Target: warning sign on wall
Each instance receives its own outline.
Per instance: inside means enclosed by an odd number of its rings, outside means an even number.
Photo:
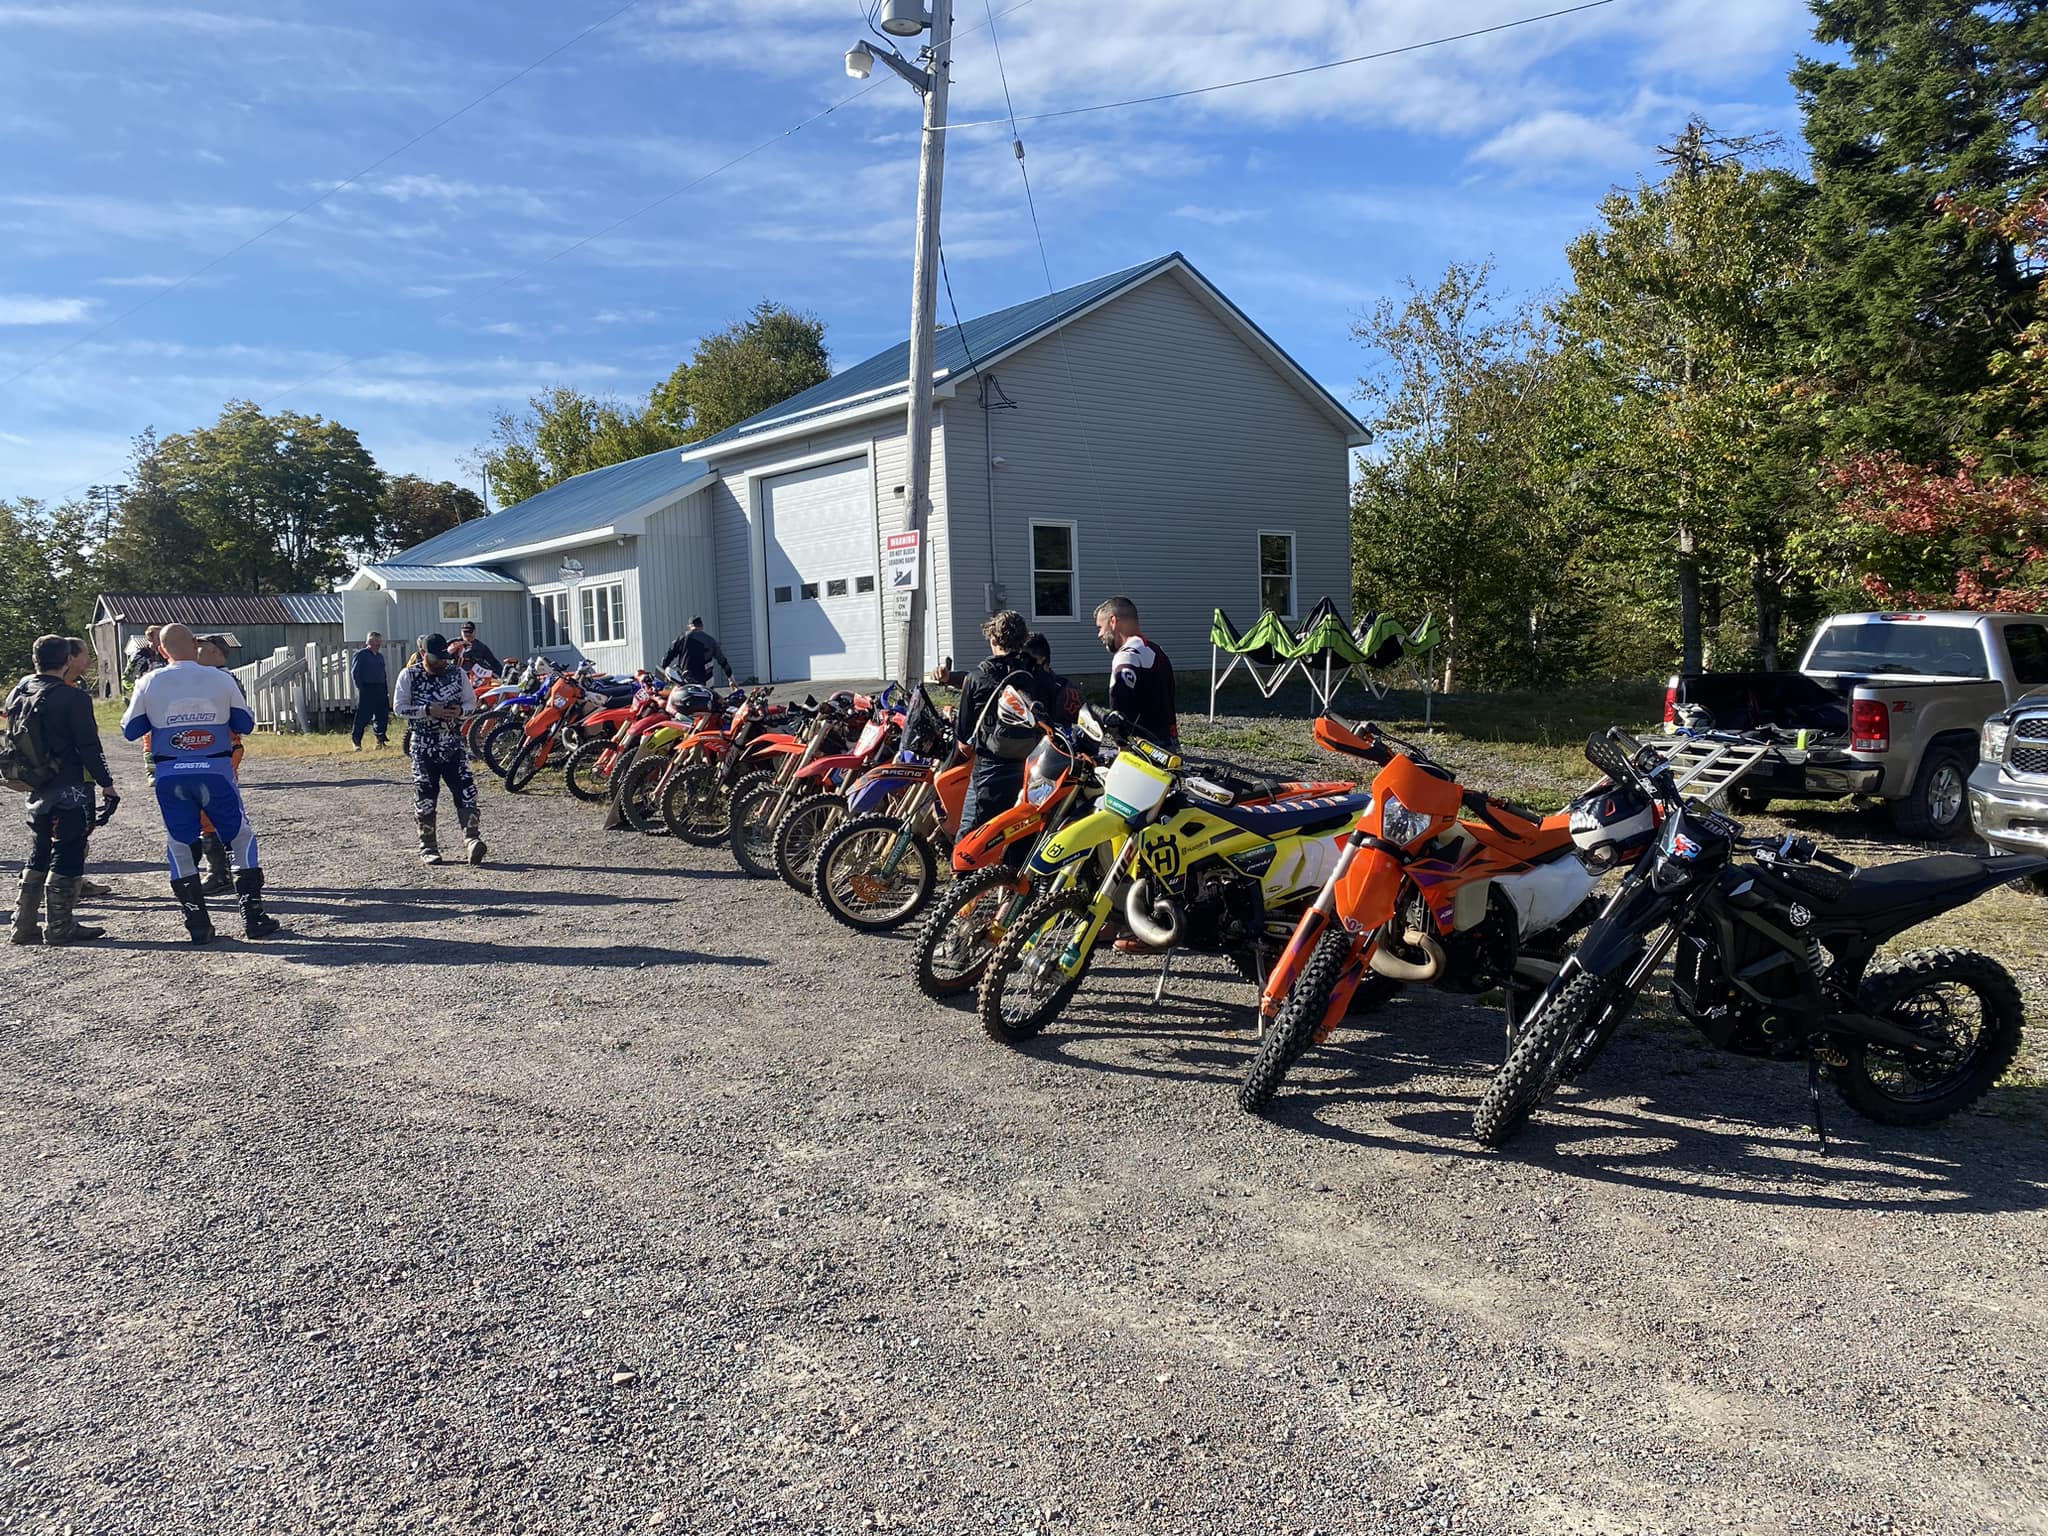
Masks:
[[[921,531],[910,531],[884,535],[884,559],[888,590],[895,592],[909,592],[919,585]]]

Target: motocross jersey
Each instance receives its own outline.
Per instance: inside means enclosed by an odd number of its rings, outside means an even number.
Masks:
[[[174,661],[143,676],[122,721],[123,735],[132,741],[148,734],[150,756],[157,765],[175,770],[202,764],[211,769],[232,756],[235,734],[254,731],[255,719],[235,679],[227,672],[192,661]]]
[[[412,755],[436,758],[460,757],[466,753],[461,720],[449,721],[429,718],[425,712],[431,706],[454,704],[467,716],[478,708],[475,688],[459,665],[451,665],[438,675],[428,672],[423,664],[413,664],[400,674],[394,706],[395,712],[411,724]]]
[[[1125,639],[1112,660],[1110,706],[1153,740],[1168,746],[1178,746],[1178,736],[1173,667],[1164,652],[1138,634]]]

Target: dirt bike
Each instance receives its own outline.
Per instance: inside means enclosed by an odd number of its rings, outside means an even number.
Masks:
[[[814,758],[797,771],[788,800],[770,835],[770,860],[774,873],[799,894],[810,895],[810,865],[817,843],[846,810],[845,788],[892,756],[901,731],[902,714],[878,709],[863,723],[849,750]]]
[[[553,758],[562,740],[564,727],[582,713],[587,693],[586,680],[581,671],[561,673],[554,679],[541,703],[520,727],[523,739],[506,765],[503,778],[507,790],[522,793]]]
[[[630,752],[634,741],[630,727],[664,711],[671,690],[650,674],[642,673],[639,688],[626,703],[599,709],[582,721],[586,739],[572,751],[563,764],[565,785],[573,797],[589,804],[609,800],[614,788],[613,773]]]
[[[775,878],[773,839],[776,826],[792,802],[820,790],[815,781],[802,781],[802,770],[817,759],[847,752],[852,733],[886,703],[843,690],[820,704],[807,700],[803,708],[804,720],[794,741],[755,746],[763,765],[743,772],[732,787],[727,818],[727,844],[740,869],[755,878]]]
[[[1814,1126],[1826,1150],[1820,1086],[1827,1077],[1850,1107],[1878,1123],[1922,1127],[1950,1117],[1976,1101],[1999,1080],[2019,1050],[2024,1022],[2023,1000],[2010,974],[1991,956],[1959,948],[1925,949],[1873,968],[1879,945],[2000,885],[2048,873],[2048,857],[1941,853],[1861,870],[1798,837],[1750,838],[1728,817],[1683,794],[1667,762],[1617,729],[1588,739],[1586,757],[1610,779],[1653,797],[1666,813],[1656,836],[1527,1016],[1473,1118],[1476,1139],[1499,1147],[1558,1085],[1583,1073],[1631,1010],[1649,976],[1667,955],[1673,956],[1672,995],[1679,1011],[1716,1047],[1740,1055],[1806,1062]]]
[[[635,722],[612,770],[613,796],[623,820],[642,835],[661,836],[669,834],[660,812],[660,791],[686,744],[704,732],[721,730],[733,705],[705,685],[682,683],[670,686],[659,712]]]
[[[678,743],[649,793],[656,798],[661,821],[673,835],[694,846],[712,848],[728,838],[729,789],[732,778],[749,765],[758,766],[768,761],[762,754],[777,743],[795,742],[795,734],[783,728],[795,720],[791,706],[771,702],[772,688],[762,687],[749,694],[734,693],[729,716],[707,716],[704,728]]]
[[[1592,917],[1591,896],[1601,876],[1582,863],[1570,832],[1575,806],[1546,817],[1463,786],[1421,750],[1364,723],[1352,728],[1325,716],[1314,723],[1314,738],[1326,749],[1377,764],[1371,800],[1348,835],[1336,864],[1267,976],[1260,997],[1261,1044],[1237,1095],[1246,1113],[1263,1113],[1294,1063],[1314,1044],[1324,1043],[1349,1012],[1376,1005],[1405,984],[1426,983],[1463,995],[1506,988],[1510,1016],[1518,1015],[1558,971],[1569,936]]]
[[[973,766],[973,749],[957,742],[950,718],[936,706],[921,683],[906,714],[905,737],[912,745],[895,763],[871,771],[846,794],[846,812],[817,844],[809,883],[818,900],[836,921],[863,933],[890,931],[915,918],[932,898],[942,861],[949,860]]]
[[[1176,951],[1226,956],[1248,980],[1261,978],[1267,955],[1278,955],[1299,914],[1323,885],[1346,832],[1369,798],[1360,791],[1275,800],[1276,784],[1243,779],[1230,769],[1204,764],[1198,773],[1177,753],[1084,706],[1078,725],[1092,739],[1121,738],[1097,807],[1045,839],[1028,864],[1041,892],[1006,935],[979,983],[978,1008],[985,1031],[998,1042],[1017,1044],[1042,1032],[1077,991],[1111,921],[1120,917],[1138,945],[1162,956],[1155,1001],[1161,996]]]

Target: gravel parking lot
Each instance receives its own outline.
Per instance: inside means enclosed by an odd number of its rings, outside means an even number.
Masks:
[[[1881,1131],[1836,1108],[1834,1156],[1816,1155],[1799,1069],[1727,1059],[1673,1027],[1635,1028],[1504,1156],[1468,1141],[1469,1112],[1500,1049],[1497,1017],[1435,994],[1404,999],[1305,1067],[1274,1124],[1241,1117],[1231,1094],[1250,1052],[1248,991],[1220,968],[1179,973],[1154,1009],[1151,969],[1119,956],[1099,966],[1065,1023],[1024,1054],[988,1043],[968,1012],[929,1005],[905,981],[908,941],[854,936],[782,887],[742,880],[724,855],[601,831],[595,809],[486,789],[490,866],[418,866],[397,754],[291,758],[256,750],[247,768],[284,936],[189,950],[163,887],[153,809],[137,794],[94,847],[122,894],[94,909],[113,937],[84,950],[6,950],[0,964],[0,1530],[98,1532],[456,1531],[1385,1532],[2048,1532],[2048,1169],[2041,1088],[2018,1085],[1933,1133]],[[2003,954],[2040,1004],[2041,905],[2003,891],[1978,907],[2026,942]]]

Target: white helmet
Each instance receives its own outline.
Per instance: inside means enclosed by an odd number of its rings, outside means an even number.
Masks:
[[[1657,823],[1655,809],[1649,799],[1633,789],[1604,782],[1571,804],[1569,821],[1570,835],[1583,865],[1597,874],[1634,861],[1646,849],[1655,834]]]

